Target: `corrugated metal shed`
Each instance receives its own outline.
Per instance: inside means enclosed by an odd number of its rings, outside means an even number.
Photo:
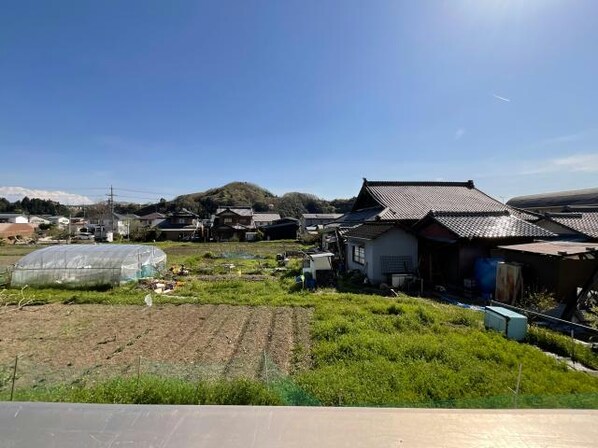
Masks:
[[[542,255],[564,257],[578,256],[579,255],[593,253],[598,254],[598,243],[586,243],[574,242],[553,241],[549,242],[537,242],[533,243],[499,246],[499,249],[522,252],[534,253]]]

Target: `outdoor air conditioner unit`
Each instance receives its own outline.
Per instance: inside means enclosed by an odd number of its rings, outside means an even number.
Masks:
[[[405,286],[409,279],[410,280],[414,278],[414,275],[410,274],[391,274],[391,283],[393,288],[400,288]]]
[[[527,317],[503,307],[489,306],[485,309],[484,325],[486,329],[490,329],[498,331],[505,335],[507,338],[519,341],[525,339],[527,332]]]

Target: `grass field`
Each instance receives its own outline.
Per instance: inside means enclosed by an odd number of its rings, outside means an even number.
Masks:
[[[275,253],[302,248],[294,243],[264,243],[185,244],[169,243],[160,244],[174,264],[184,263],[193,272],[172,295],[154,296],[154,320],[162,313],[173,313],[182,316],[173,321],[171,331],[156,332],[154,341],[124,346],[118,356],[130,354],[126,369],[102,380],[85,381],[41,382],[34,388],[21,383],[16,396],[25,399],[35,399],[116,402],[245,403],[399,406],[496,407],[598,407],[598,378],[588,373],[572,371],[563,363],[543,353],[539,347],[563,355],[573,354],[575,359],[590,367],[598,368],[598,358],[588,347],[571,343],[570,339],[545,330],[532,329],[527,343],[518,343],[483,329],[482,314],[425,299],[408,297],[388,298],[375,295],[344,293],[326,289],[311,293],[296,289],[293,272],[275,271]],[[143,361],[146,367],[176,352],[177,342],[195,331],[208,333],[220,321],[197,324],[198,320],[184,317],[203,313],[206,305],[221,309],[212,315],[225,321],[224,310],[240,309],[234,332],[229,335],[241,360],[237,363],[239,375],[217,374],[213,376],[181,377],[174,368],[170,373],[143,368],[140,375],[134,367],[135,347],[145,346]],[[80,310],[79,304],[102,304],[95,311],[111,316],[127,332],[127,320],[119,321],[117,316],[143,306],[143,298],[148,293],[133,284],[102,292],[57,289],[14,291],[4,291],[2,301],[13,304],[24,298],[32,304],[53,303],[65,310]],[[6,354],[0,370],[0,398],[8,398],[12,352],[18,345],[9,338],[24,340],[15,319],[31,321],[30,307],[17,310],[10,306],[0,311],[0,327],[12,322],[12,330],[0,340],[0,353]],[[308,328],[312,341],[290,349],[288,340],[274,331],[277,316],[295,308],[308,311],[312,319],[292,324]],[[193,356],[213,356],[214,352],[198,333],[190,339]],[[256,324],[246,328],[243,334],[261,342],[252,347],[240,337],[247,313],[254,313]],[[520,364],[522,372],[518,398],[514,397]],[[278,361],[264,350],[265,345],[273,352],[284,353]],[[246,275],[261,275],[259,281],[247,280]],[[29,328],[48,328],[42,321]],[[272,366],[267,379],[263,373],[266,365]],[[184,364],[194,357],[172,360]],[[129,332],[132,337],[139,333],[140,327]],[[75,338],[79,330],[73,328],[70,334]],[[89,345],[83,352],[88,353],[95,348]],[[293,363],[302,364],[303,368],[292,368]],[[298,260],[292,260],[292,267],[298,267]],[[39,309],[52,309],[47,305],[39,305]],[[193,311],[176,313],[176,309]]]

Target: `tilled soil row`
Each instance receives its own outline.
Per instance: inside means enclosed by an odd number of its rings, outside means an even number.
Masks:
[[[149,372],[167,376],[178,375],[190,378],[233,378],[242,377],[268,379],[268,375],[292,373],[309,367],[311,309],[286,307],[257,307],[222,305],[166,305],[149,308],[140,306],[78,305],[51,304],[26,308],[0,314],[0,379],[6,376],[14,362],[15,355],[19,356],[18,384],[52,383],[58,381],[71,381],[84,376],[106,377],[120,374],[131,375]],[[7,386],[0,381],[0,388]]]

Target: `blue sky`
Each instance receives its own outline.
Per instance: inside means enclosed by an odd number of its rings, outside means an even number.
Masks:
[[[357,194],[363,177],[379,180],[475,180],[478,187],[500,199],[522,194],[598,186],[598,25],[598,2],[577,0],[331,1],[107,1],[17,1],[3,1],[0,31],[0,185],[64,191],[99,198],[111,183],[140,202],[210,188],[235,180],[255,182],[275,192],[308,191],[329,199]]]

